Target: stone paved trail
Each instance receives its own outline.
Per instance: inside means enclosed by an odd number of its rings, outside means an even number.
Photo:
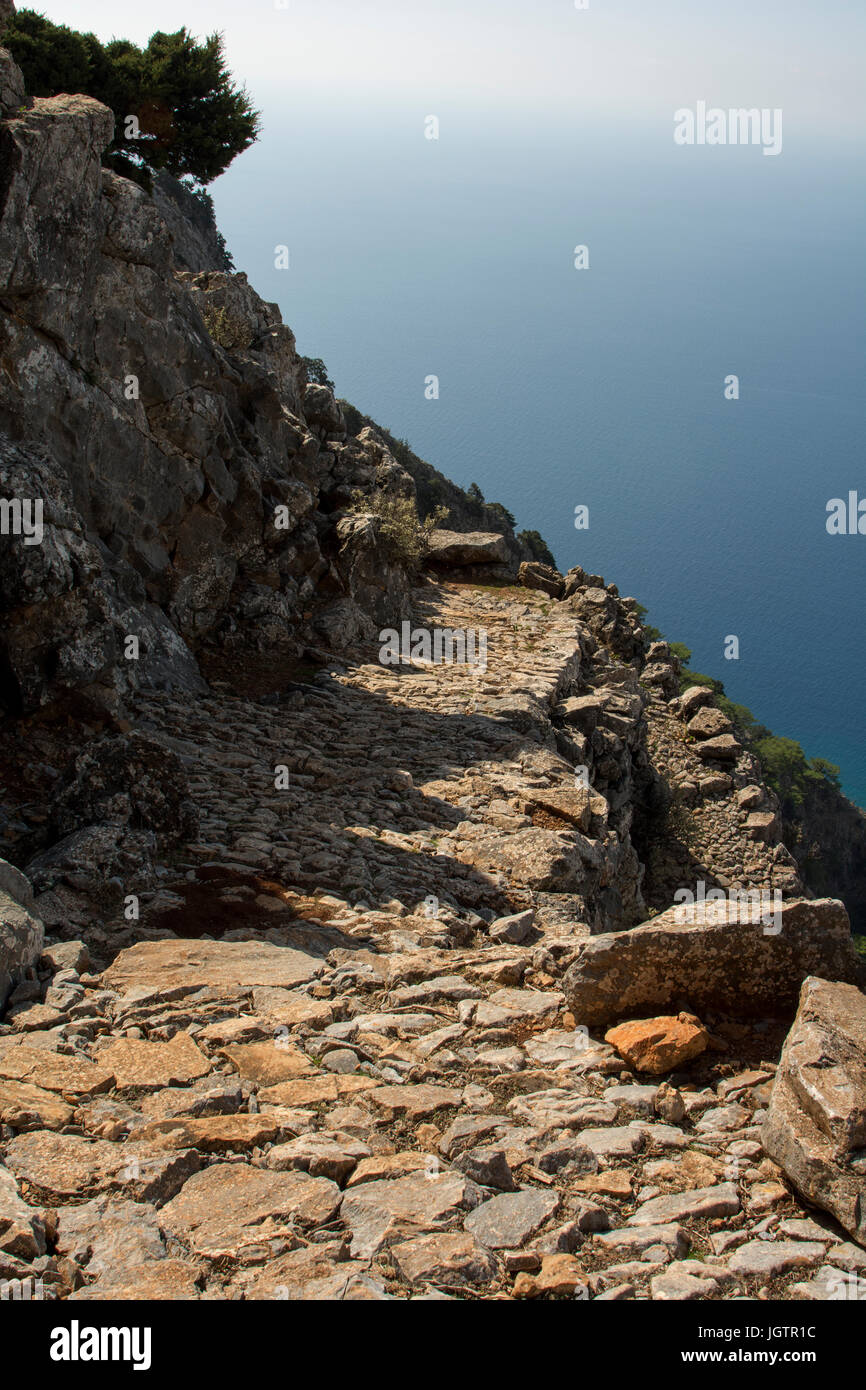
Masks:
[[[561,976],[590,934],[637,923],[702,873],[709,883],[798,889],[770,820],[748,820],[767,800],[742,749],[710,768],[683,733],[683,709],[595,637],[579,603],[552,603],[538,592],[439,584],[417,590],[415,626],[487,630],[487,670],[450,665],[383,668],[374,645],[348,654],[309,683],[254,698],[232,695],[230,675],[199,701],[141,696],[134,727],[179,755],[199,821],[195,837],[166,858],[156,885],[121,885],[141,898],[139,921],[116,909],[81,936],[46,946],[39,981],[19,987],[0,1032],[0,1280],[41,1279],[46,1296],[69,1298],[232,1298],[549,1297],[622,1299],[829,1298],[841,1280],[866,1293],[866,1253],[828,1218],[803,1208],[761,1146],[761,1124],[778,1058],[779,1028],[705,1017],[710,1049],[666,1075],[641,1075],[566,1009]],[[656,807],[666,805],[665,832],[648,833],[636,806]]]

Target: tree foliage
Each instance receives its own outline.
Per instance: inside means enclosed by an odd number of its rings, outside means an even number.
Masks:
[[[127,174],[139,170],[153,173],[162,170],[204,186],[223,173],[236,156],[255,142],[260,120],[245,89],[235,85],[225,64],[222,35],[214,33],[199,42],[183,28],[174,33],[155,32],[143,50],[128,40],[116,39],[104,45],[91,33],[83,34],[52,22],[35,11],[23,9],[10,19],[3,40],[22,70],[29,95],[48,97],[64,92],[89,95],[109,106],[115,116],[115,134],[105,161]]]
[[[309,382],[327,387],[333,391],[335,389],[334,383],[329,377],[326,365],[322,358],[301,357],[301,361],[305,366]]]
[[[556,561],[552,552],[540,533],[535,529],[521,531],[515,538],[527,547],[533,555],[534,560],[555,569]]]

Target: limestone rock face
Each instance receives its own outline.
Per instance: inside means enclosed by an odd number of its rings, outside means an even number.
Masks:
[[[854,986],[811,977],[804,981],[797,1015],[784,1047],[761,1137],[766,1150],[806,1199],[832,1214],[858,1242],[866,1246],[866,996]]]
[[[154,180],[153,200],[171,235],[173,260],[180,270],[195,273],[210,271],[229,271],[231,266],[211,213],[201,201],[176,179],[163,170]]]
[[[412,497],[415,485],[371,430],[351,439],[330,389],[311,383],[277,307],[258,298],[243,275],[230,273],[207,210],[172,180],[158,179],[154,196],[100,165],[113,131],[112,112],[91,98],[68,94],[23,104],[12,59],[0,65],[0,95],[7,118],[0,126],[0,156],[5,172],[0,208],[0,344],[4,360],[18,365],[0,376],[0,500],[42,507],[44,534],[35,544],[13,533],[0,538],[3,625],[0,700],[14,715],[82,695],[95,710],[117,716],[138,688],[203,690],[193,651],[203,643],[297,654],[304,643],[340,645],[356,638],[373,599],[399,619],[405,603],[406,577],[369,527],[348,538],[338,535],[339,509],[355,492],[387,487]],[[139,646],[132,656],[125,645],[130,634]]]
[[[762,922],[761,904],[725,901],[673,908],[632,931],[600,936],[582,945],[578,957],[563,979],[566,997],[577,1022],[593,1025],[651,1011],[681,998],[699,1013],[711,1009],[742,1016],[777,1016],[794,1011],[802,980],[819,970],[828,978],[851,983],[859,978],[860,964],[853,947],[847,914],[842,904],[833,900],[791,900],[777,906],[778,921]]]
[[[11,114],[20,110],[26,99],[23,75],[8,50],[0,48],[0,115]],[[4,25],[4,18],[0,15],[0,33]]]
[[[28,880],[12,866],[0,859],[0,1012],[13,986],[25,972],[33,968],[41,955],[44,939],[43,923],[33,913],[33,894]]]

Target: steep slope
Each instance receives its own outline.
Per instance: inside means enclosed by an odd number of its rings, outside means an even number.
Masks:
[[[772,793],[704,689],[679,694],[678,665],[667,644],[646,642],[637,602],[577,567],[564,576],[532,562],[508,525],[474,535],[498,518],[408,454],[401,461],[372,422],[346,419],[329,388],[309,383],[289,328],[224,261],[216,233],[166,185],[154,197],[99,166],[111,116],[78,95],[28,103],[11,60],[0,57],[0,502],[6,523],[43,512],[41,534],[8,524],[0,540],[0,778],[0,1130],[0,1266],[4,1279],[41,1276],[53,1297],[404,1297],[417,1290],[589,1297],[828,1296],[826,1271],[855,1275],[866,1259],[831,1222],[818,1224],[761,1148],[761,1124],[802,959],[735,900],[732,911],[760,978],[770,963],[787,984],[784,1004],[756,1022],[711,1009],[695,1020],[685,978],[663,1019],[634,1020],[651,1066],[570,1011],[568,989],[587,954],[631,950],[632,928],[687,893],[778,895],[809,940],[802,958],[849,982],[858,976],[842,907],[807,902]],[[382,497],[451,512],[419,571],[390,542]],[[426,660],[424,641],[473,639],[474,659]],[[404,626],[413,654],[391,661],[383,632]],[[706,930],[724,972],[726,914]]]

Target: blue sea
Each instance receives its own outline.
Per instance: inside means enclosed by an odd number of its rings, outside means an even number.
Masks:
[[[440,111],[440,140],[425,140],[421,105],[336,109],[329,93],[316,104],[265,92],[263,138],[213,187],[218,217],[236,261],[262,296],[278,302],[303,354],[324,358],[339,393],[382,423],[460,485],[474,482],[547,539],[562,570],[579,563],[643,602],[654,625],[693,650],[692,668],[714,675],[765,724],[840,766],[846,793],[866,807],[866,741],[862,732],[866,681],[866,535],[828,535],[826,503],[855,489],[866,500],[866,315],[866,216],[863,147],[788,126],[782,155],[766,158],[758,147],[675,147],[668,117],[586,123],[470,106]],[[290,247],[290,270],[274,269],[274,247]],[[589,506],[589,530],[574,530],[574,508]],[[725,377],[739,377],[740,400],[725,400]],[[439,376],[439,400],[425,400],[425,377]],[[589,248],[589,269],[574,269],[575,246]],[[725,639],[739,637],[739,660],[724,659]]]

